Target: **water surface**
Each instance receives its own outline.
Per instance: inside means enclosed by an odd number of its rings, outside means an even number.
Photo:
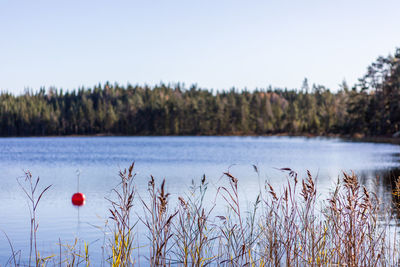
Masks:
[[[109,204],[105,198],[110,196],[111,189],[118,185],[118,170],[128,167],[134,160],[138,193],[145,198],[148,179],[152,175],[159,181],[165,178],[172,200],[185,193],[192,179],[199,181],[204,173],[210,183],[210,191],[215,190],[224,181],[223,172],[229,171],[239,179],[241,199],[244,203],[252,201],[266,179],[278,188],[286,179],[286,174],[277,169],[289,166],[303,178],[308,168],[317,179],[321,198],[326,197],[330,188],[342,171],[354,171],[360,176],[363,183],[375,188],[380,194],[390,198],[390,172],[396,171],[399,166],[400,147],[392,144],[358,143],[347,142],[339,139],[290,137],[64,137],[47,138],[0,138],[0,230],[4,230],[12,241],[14,248],[22,250],[22,259],[29,254],[29,212],[26,199],[16,180],[24,181],[24,171],[29,170],[35,177],[40,175],[40,183],[42,187],[53,184],[42,200],[38,212],[39,222],[38,239],[41,250],[46,254],[57,253],[59,240],[70,243],[76,236],[90,243],[91,253],[93,261],[102,258],[101,249],[107,239],[102,230],[108,217]],[[87,200],[86,205],[78,209],[72,206],[70,199],[72,194],[77,191],[77,176],[75,172],[80,169],[80,190],[86,194]],[[0,236],[0,264],[4,264],[12,253],[4,236]],[[255,173],[253,165],[257,166],[261,174]],[[377,180],[377,176],[386,178]],[[140,209],[134,212],[142,213]]]

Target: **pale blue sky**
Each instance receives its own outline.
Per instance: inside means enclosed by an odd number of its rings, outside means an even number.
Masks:
[[[0,0],[0,89],[20,93],[27,87],[37,89],[41,86],[54,86],[66,89],[73,89],[82,85],[91,86],[99,82],[116,81],[121,84],[155,84],[161,82],[183,82],[188,86],[193,83],[205,88],[228,89],[232,86],[251,89],[270,85],[280,87],[300,87],[305,76],[312,83],[323,84],[335,90],[344,78],[351,84],[365,73],[366,67],[379,55],[387,55],[400,46],[400,1],[370,1],[366,0],[348,1],[237,1],[207,0],[197,1],[153,0],[133,1],[70,0],[66,1],[36,1]]]

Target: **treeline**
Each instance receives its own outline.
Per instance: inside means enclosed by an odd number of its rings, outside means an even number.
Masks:
[[[0,94],[0,136],[83,135],[104,134],[127,135],[255,135],[287,133],[292,134],[360,134],[373,136],[384,135],[391,135],[400,130],[400,48],[394,56],[380,57],[369,67],[365,76],[361,78],[359,83],[350,89],[344,82],[335,94],[320,84],[309,86],[306,79],[300,89],[293,90],[268,88],[263,90],[257,89],[253,91],[231,89],[230,91],[214,92],[196,87],[186,88],[178,84],[172,86],[163,84],[151,87],[147,86],[123,86],[108,83],[90,88],[82,88],[66,92],[52,88],[48,90],[42,89],[37,92],[30,91],[18,96],[5,92]]]

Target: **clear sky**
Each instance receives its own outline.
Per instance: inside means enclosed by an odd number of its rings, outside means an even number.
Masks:
[[[335,90],[344,78],[351,85],[364,74],[368,65],[380,55],[386,56],[400,46],[400,1],[339,0],[269,1],[177,0],[109,1],[96,0],[40,1],[0,0],[0,89],[16,93],[22,92],[26,87],[37,89],[41,86],[71,89],[84,85],[89,86],[106,81],[136,84],[155,84],[161,82],[183,82],[188,86],[193,83],[205,88],[228,89],[232,86],[251,89],[268,86],[293,88],[301,86],[304,77],[308,78],[310,83],[323,84]]]

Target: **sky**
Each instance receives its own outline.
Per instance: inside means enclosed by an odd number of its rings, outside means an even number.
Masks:
[[[400,46],[400,1],[339,0],[269,1],[181,0],[106,1],[100,0],[36,1],[0,0],[0,90],[20,94],[27,88],[37,90],[42,86],[47,88],[51,86],[70,90],[83,86],[88,87],[108,81],[123,84],[134,84],[183,83],[188,87],[193,83],[202,88],[221,90],[233,87],[250,89],[272,87],[299,88],[306,76],[310,84],[322,84],[335,91],[344,79],[351,86],[366,72],[366,68],[380,55],[386,56]]]

